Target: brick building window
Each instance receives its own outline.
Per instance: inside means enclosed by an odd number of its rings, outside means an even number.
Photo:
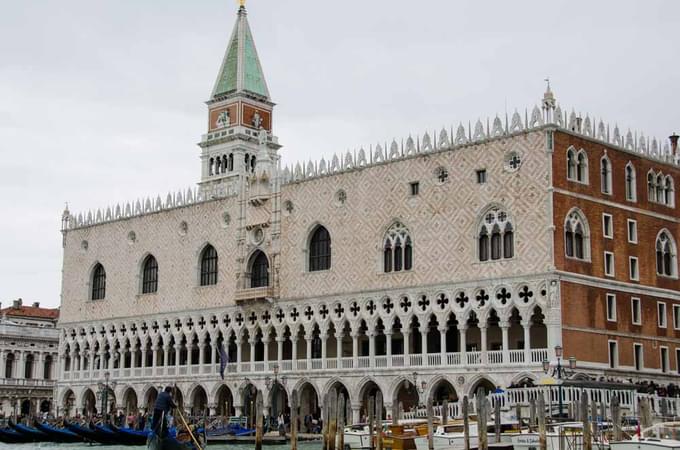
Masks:
[[[607,194],[612,194],[612,167],[611,162],[607,156],[605,155],[600,161],[601,188],[601,192]]]
[[[634,343],[633,350],[634,364],[635,370],[640,371],[644,367],[643,354],[643,345],[639,343]]]
[[[329,270],[331,267],[331,238],[329,233],[325,227],[318,225],[312,233],[309,245],[309,271],[316,271]]]
[[[401,222],[395,222],[387,231],[383,241],[383,268],[385,273],[405,271],[411,270],[413,265],[413,246],[411,237],[408,229]]]
[[[609,367],[612,368],[616,368],[618,365],[618,345],[616,341],[610,341],[612,340],[608,341],[609,353],[608,351]]]
[[[657,237],[656,242],[656,271],[658,275],[673,277],[677,276],[677,269],[676,248],[675,243],[670,234],[667,230],[662,230]]]
[[[604,272],[606,276],[613,277],[615,276],[615,266],[614,253],[605,251],[604,254]]]
[[[612,215],[607,213],[603,213],[603,236],[606,238],[612,239],[613,237],[613,217]]]
[[[633,244],[637,244],[638,242],[637,221],[633,219],[627,219],[627,226],[628,242]]]
[[[666,303],[662,302],[658,302],[657,305],[658,323],[658,327],[662,328],[666,328],[667,326],[667,320]]]
[[[100,300],[105,298],[106,286],[106,272],[102,264],[98,263],[93,269],[92,276],[92,280],[91,287],[92,285],[91,296],[91,300]]]
[[[680,305],[676,304],[675,303],[672,307],[673,315],[673,326],[675,330],[676,330],[680,329]]]
[[[629,260],[629,278],[634,281],[639,281],[640,277],[639,273],[639,269],[638,258],[630,255]]]
[[[142,294],[153,293],[157,292],[158,286],[158,266],[156,258],[152,255],[148,255],[145,259],[143,264],[142,275]]]
[[[639,298],[631,298],[631,320],[632,324],[637,325],[641,325],[641,302]]]
[[[481,262],[492,260],[509,259],[514,257],[514,230],[510,219],[508,215],[504,210],[497,207],[493,207],[484,214],[480,225],[478,237],[478,257]]]
[[[670,363],[669,362],[669,354],[668,347],[664,346],[660,346],[660,368],[663,373],[667,373],[669,370]]]
[[[651,169],[647,175],[648,199],[651,202],[662,204],[673,208],[675,203],[674,186],[673,178],[669,175],[664,176],[661,172],[655,174]]]
[[[419,195],[419,182],[415,181],[417,182],[413,182],[409,183],[410,194],[411,196],[415,196]]]
[[[616,303],[616,296],[613,294],[606,294],[606,310],[607,320],[615,322],[617,320]]]
[[[584,216],[580,210],[574,209],[567,217],[564,225],[565,231],[565,249],[567,257],[585,260],[590,260],[590,237],[589,228]]]
[[[218,255],[215,249],[212,245],[207,245],[201,253],[200,264],[200,285],[203,286],[213,285],[217,284],[218,272]]]
[[[625,182],[626,200],[634,202],[637,200],[636,178],[636,174],[635,169],[632,163],[628,162],[625,168]]]
[[[476,171],[476,176],[477,182],[478,184],[482,184],[486,183],[487,179],[487,173],[486,169],[480,169]]]
[[[676,348],[675,352],[676,354],[676,371],[679,375],[680,373],[680,348]]]
[[[573,146],[567,150],[567,176],[568,180],[575,181],[586,184],[588,183],[588,161],[586,152],[582,149],[577,152]]]

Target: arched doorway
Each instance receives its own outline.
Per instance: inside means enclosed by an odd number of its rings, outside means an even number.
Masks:
[[[23,416],[27,416],[31,415],[32,409],[30,400],[26,399],[21,402],[20,407],[20,414]]]
[[[458,396],[456,391],[453,385],[449,381],[445,379],[441,379],[435,383],[435,384],[432,388],[430,395],[433,401],[433,404],[440,405],[445,399],[450,405],[458,400]]]
[[[69,389],[63,393],[62,402],[61,406],[63,413],[64,417],[70,417],[73,412],[73,408],[76,402],[76,398],[74,392],[70,389]]]
[[[135,414],[135,416],[138,412],[138,404],[137,395],[134,389],[130,387],[124,392],[123,397],[124,406],[126,415]]]
[[[369,405],[370,399],[373,399],[374,405],[377,394],[382,392],[379,387],[373,380],[366,382],[360,391],[361,405],[361,422],[367,422],[369,414]],[[385,417],[385,410],[384,406],[380,412],[381,416],[381,419]]]
[[[395,393],[393,404],[399,405],[399,410],[403,412],[411,411],[417,409],[419,402],[419,394],[415,385],[410,380],[403,380]]]
[[[475,382],[475,383],[470,391],[470,395],[471,397],[477,394],[477,392],[481,389],[484,393],[486,395],[493,392],[497,387],[489,380],[485,378],[482,378]]]
[[[287,392],[284,387],[278,382],[272,385],[270,393],[270,413],[271,417],[278,418],[282,413],[285,417],[289,417],[290,411]]]
[[[246,417],[248,426],[254,425],[255,413],[255,405],[257,393],[257,388],[253,384],[249,384],[244,387],[242,392],[243,400],[242,406],[243,408],[242,415]]]
[[[348,390],[344,384],[340,381],[336,381],[329,387],[328,392],[338,396],[343,395],[345,399],[345,406],[346,404],[345,413],[345,424],[352,424],[352,412],[350,398]]]
[[[216,401],[217,408],[216,409],[216,414],[220,416],[224,416],[226,417],[235,415],[233,400],[233,396],[228,386],[225,384],[218,389]]]
[[[191,409],[190,414],[193,416],[198,416],[206,414],[207,403],[208,403],[207,395],[204,388],[200,385],[195,387],[192,393],[191,404]]]
[[[155,402],[158,395],[158,391],[155,387],[151,386],[147,391],[145,395],[144,404],[146,409],[146,413],[153,412]]]
[[[82,408],[82,414],[87,417],[90,417],[97,414],[96,401],[96,397],[92,390],[88,389],[83,393]]]
[[[301,419],[302,428],[306,433],[311,433],[313,429],[312,420],[318,420],[320,417],[320,410],[318,398],[316,391],[311,383],[304,383],[299,390],[299,416]]]
[[[49,412],[51,408],[51,402],[48,400],[42,400],[40,404],[40,412],[43,413]]]

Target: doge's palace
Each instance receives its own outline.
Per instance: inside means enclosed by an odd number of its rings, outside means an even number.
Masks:
[[[185,410],[225,415],[251,414],[253,386],[264,391],[266,411],[275,416],[286,409],[293,388],[300,393],[302,414],[319,415],[324,395],[332,389],[347,393],[355,422],[363,416],[366,398],[381,390],[387,411],[397,404],[408,410],[428,399],[454,401],[482,388],[487,390],[541,377],[543,361],[554,359],[556,345],[578,355],[582,372],[627,374],[634,370],[620,361],[613,367],[597,355],[581,355],[578,340],[600,325],[565,327],[565,317],[592,314],[574,302],[569,313],[563,307],[566,292],[576,287],[629,289],[625,282],[616,285],[599,275],[563,264],[599,264],[597,219],[584,205],[556,200],[557,190],[567,197],[570,189],[557,186],[567,152],[597,144],[675,169],[672,150],[656,154],[628,145],[625,135],[560,109],[549,86],[537,106],[500,117],[383,142],[321,160],[283,166],[273,126],[274,109],[244,7],[240,8],[208,105],[208,129],[200,139],[201,175],[197,187],[84,213],[63,212],[62,225],[64,252],[57,400],[60,407],[86,414],[101,410],[104,393],[109,400],[106,409],[133,410],[148,408],[162,386],[176,383]],[[661,295],[655,286],[638,286],[636,290]],[[592,180],[598,175],[598,161],[591,156]],[[222,379],[220,375],[220,353],[228,358]],[[674,286],[667,298],[680,300]],[[654,367],[650,373],[663,378],[664,372]],[[578,292],[573,299],[591,298]]]

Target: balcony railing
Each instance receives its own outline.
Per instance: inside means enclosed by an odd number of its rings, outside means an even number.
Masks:
[[[277,365],[279,372],[368,369],[373,368],[383,370],[391,368],[419,368],[428,367],[437,368],[470,366],[477,367],[492,367],[526,365],[526,358],[529,354],[530,365],[539,366],[548,356],[548,349],[497,350],[484,352],[477,351],[438,353],[420,353],[405,355],[401,354],[369,356],[316,358],[311,359],[255,361],[231,362],[227,364],[225,372],[230,374],[243,373],[268,373],[273,371]],[[112,379],[142,378],[183,375],[184,376],[215,375],[219,374],[219,362],[214,364],[179,365],[137,368],[96,369],[91,371],[87,369],[82,371],[65,371],[61,377],[63,381],[86,379],[97,380],[102,379],[104,372],[109,371]],[[0,379],[0,385],[23,383],[38,385],[55,383],[51,380]]]

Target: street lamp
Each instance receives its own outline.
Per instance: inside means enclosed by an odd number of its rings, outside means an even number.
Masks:
[[[553,371],[552,376],[557,378],[558,382],[558,397],[559,401],[558,405],[559,417],[562,418],[563,414],[563,404],[562,381],[563,377],[568,377],[570,374],[564,366],[562,366],[563,348],[558,344],[554,349],[557,362]],[[546,374],[550,371],[551,363],[546,358],[542,363],[543,369]],[[569,362],[568,366],[571,371],[575,370],[576,366],[576,358],[572,356],[568,360]]]
[[[427,384],[428,383],[424,380],[421,381],[420,386],[418,383],[418,373],[414,371],[412,374],[413,384],[419,394],[423,394],[425,391]]]
[[[109,387],[110,374],[107,370],[104,374],[104,383],[98,383],[98,385],[102,399],[102,407],[101,412],[103,421],[106,421],[108,415],[107,411]],[[111,386],[115,388],[117,382],[111,382]]]

